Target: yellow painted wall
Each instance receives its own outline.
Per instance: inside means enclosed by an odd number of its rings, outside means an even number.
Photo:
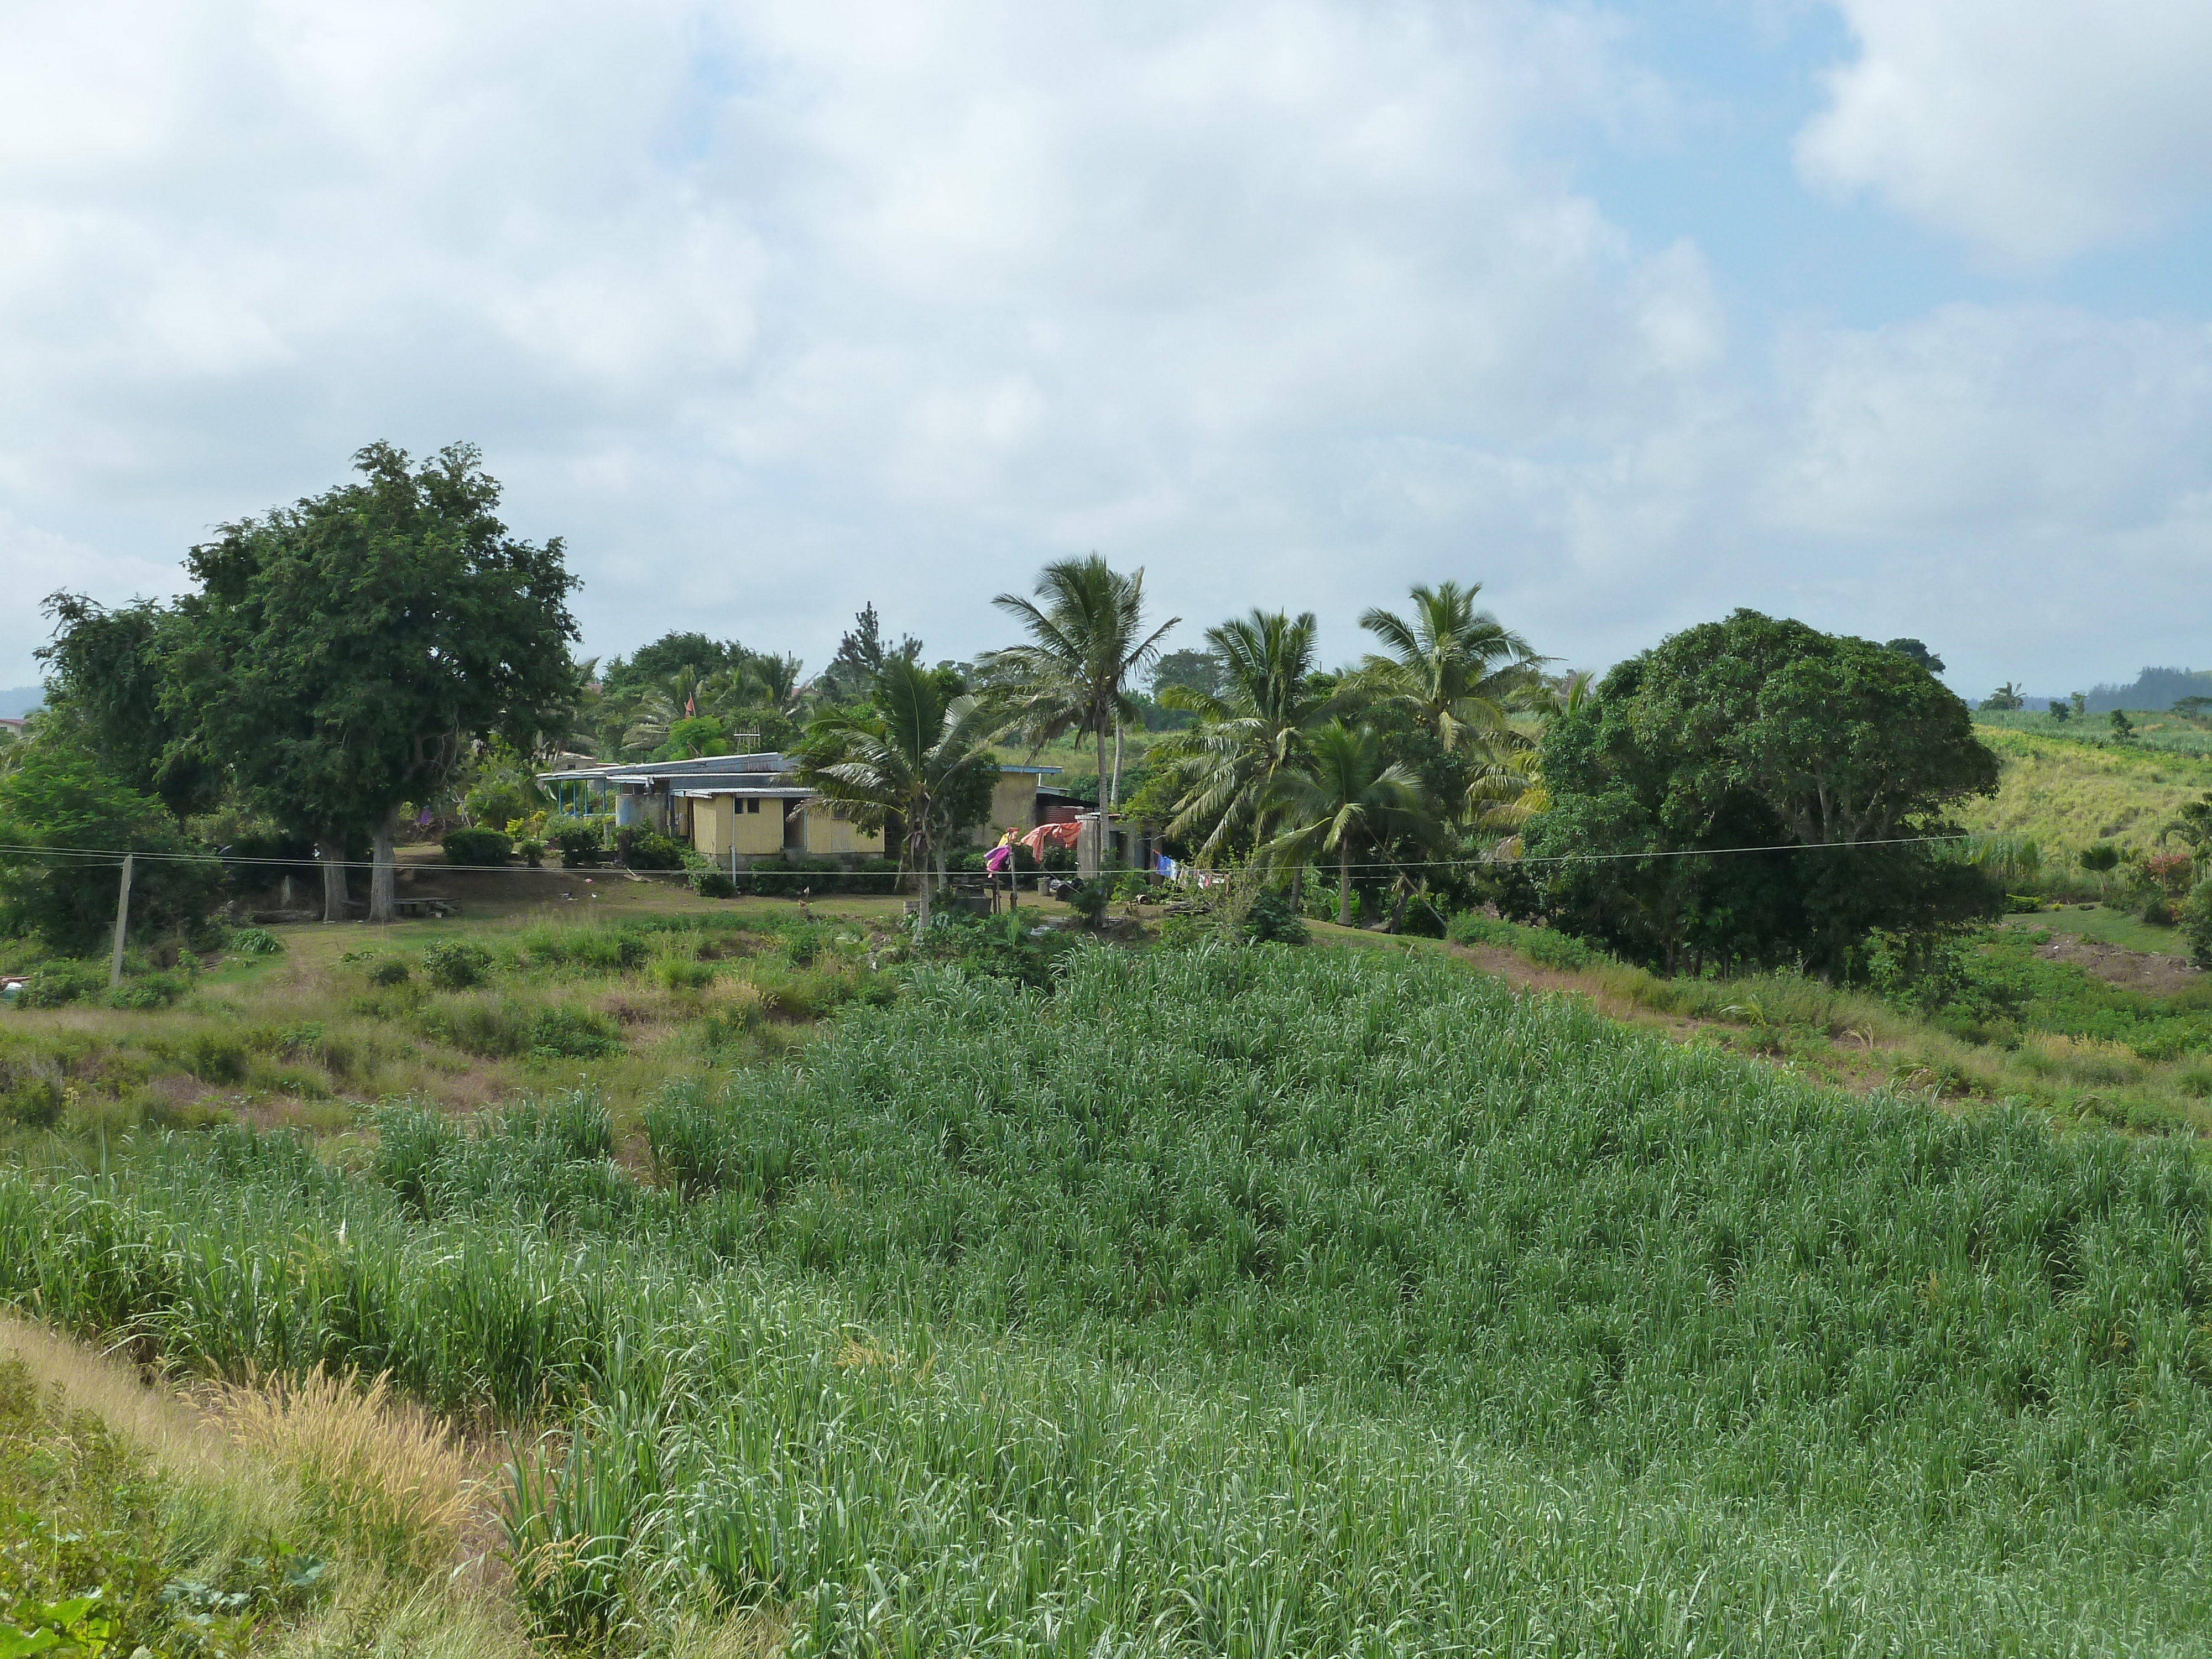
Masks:
[[[775,856],[782,853],[785,802],[780,799],[721,795],[691,800],[694,808],[692,844],[702,854],[721,864],[734,852],[741,858]]]
[[[726,796],[690,801],[692,821],[691,842],[696,850],[712,860],[727,857],[732,830],[732,800]]]
[[[972,839],[978,844],[995,844],[1005,828],[1014,827],[1025,832],[1036,825],[1036,797],[1040,780],[1031,773],[1003,773],[994,785],[989,817],[972,831]]]
[[[843,809],[817,803],[810,805],[803,815],[805,852],[815,856],[857,855],[881,856],[884,846],[881,830],[864,831],[846,815]]]

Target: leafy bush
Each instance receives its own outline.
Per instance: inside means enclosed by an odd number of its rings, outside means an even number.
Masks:
[[[547,843],[542,839],[527,838],[515,842],[514,850],[523,860],[526,866],[533,869],[542,867]]]
[[[434,984],[447,990],[464,989],[479,983],[487,976],[492,957],[483,947],[464,941],[454,940],[434,943],[423,952],[424,969]]]
[[[408,982],[411,974],[406,963],[395,957],[377,962],[369,968],[368,977],[371,984],[381,987],[395,987]]]
[[[284,948],[282,940],[265,928],[252,927],[229,930],[227,941],[228,946],[234,953],[244,956],[260,956],[281,953]]]
[[[27,745],[23,759],[0,777],[0,937],[30,935],[58,951],[94,951],[111,936],[117,906],[121,856],[127,849],[144,854],[133,871],[129,925],[134,939],[173,936],[202,927],[216,907],[223,880],[223,867],[207,848],[179,834],[161,802],[123,786],[89,757],[43,739]],[[55,862],[40,848],[101,849],[113,854],[113,862],[73,858]]]
[[[1285,895],[1269,889],[1256,895],[1245,912],[1242,925],[1243,935],[1253,943],[1276,943],[1300,945],[1308,942],[1310,934],[1304,922],[1296,915]]]
[[[2199,969],[2212,969],[2212,878],[2196,885],[2182,915],[2182,925],[2191,962]]]
[[[1103,921],[1110,902],[1111,895],[1109,887],[1101,879],[1078,881],[1069,885],[1065,893],[1065,902],[1089,927],[1097,927]]]
[[[617,833],[617,849],[620,863],[631,869],[643,871],[672,871],[684,868],[684,845],[647,826],[626,826]]]
[[[1530,927],[1494,919],[1476,912],[1466,912],[1451,918],[1445,937],[1460,945],[1493,945],[1512,950],[1540,964],[1571,971],[1611,963],[1612,957],[1571,935],[1547,929]]]
[[[531,1023],[528,1032],[529,1053],[535,1058],[599,1059],[619,1054],[623,1045],[616,1025],[604,1015],[568,1006],[557,1006],[541,1010]]]
[[[159,972],[126,980],[107,994],[106,1001],[113,1007],[144,1010],[170,1007],[190,992],[192,984],[188,971]]]
[[[453,866],[475,867],[506,866],[511,859],[512,842],[503,832],[488,829],[465,829],[448,832],[441,843],[447,861]]]
[[[98,996],[106,989],[108,973],[102,966],[86,961],[59,957],[40,964],[28,976],[18,999],[18,1006],[27,1008],[52,1008]]]
[[[594,815],[580,818],[568,817],[554,820],[546,838],[560,853],[564,868],[597,868],[604,862],[607,851],[604,839],[608,819],[605,815]]]

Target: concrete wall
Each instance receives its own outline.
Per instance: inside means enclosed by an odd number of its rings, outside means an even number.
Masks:
[[[783,816],[785,803],[775,798],[719,796],[692,799],[692,843],[696,849],[720,865],[726,865],[733,850],[740,860],[779,855],[783,849]]]
[[[811,856],[882,856],[884,841],[881,830],[865,831],[854,823],[844,808],[815,801],[800,814],[804,852]]]
[[[1040,781],[1036,775],[1029,773],[1002,773],[994,785],[990,811],[985,822],[974,828],[970,838],[978,845],[995,845],[1006,827],[1014,827],[1025,833],[1036,824],[1036,794]]]

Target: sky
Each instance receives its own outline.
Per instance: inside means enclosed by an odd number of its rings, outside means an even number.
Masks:
[[[2176,0],[1620,0],[1620,3],[842,0],[147,4],[0,3],[0,686],[35,681],[40,596],[64,586],[111,604],[179,591],[185,551],[219,526],[337,484],[362,444],[478,445],[517,535],[565,538],[586,654],[611,656],[678,627],[824,661],[863,603],[945,658],[1010,642],[992,595],[1027,589],[1044,561],[1091,551],[1134,568],[1176,645],[1252,606],[1316,611],[1332,659],[1358,654],[1360,611],[1455,578],[1564,666],[1597,668],[1742,605],[1840,632],[1924,639],[1970,696],[2005,679],[2056,694],[2158,665],[2212,666],[2212,5]]]

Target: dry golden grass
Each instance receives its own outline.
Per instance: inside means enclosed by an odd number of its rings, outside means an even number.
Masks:
[[[71,1409],[89,1413],[170,1474],[202,1480],[222,1478],[228,1472],[234,1449],[220,1428],[190,1401],[169,1390],[149,1387],[131,1364],[0,1309],[0,1358],[19,1359],[42,1389],[58,1389]]]
[[[485,1556],[494,1526],[485,1497],[487,1459],[443,1420],[392,1392],[383,1376],[362,1384],[358,1376],[317,1371],[297,1382],[271,1378],[252,1385],[225,1385],[215,1390],[210,1401],[240,1449],[289,1469],[297,1477],[311,1510],[331,1530],[379,1559],[430,1572]]]

